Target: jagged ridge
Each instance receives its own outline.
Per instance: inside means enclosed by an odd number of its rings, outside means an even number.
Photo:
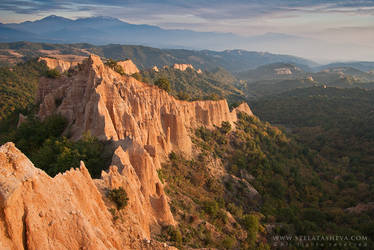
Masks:
[[[237,118],[235,113],[239,110],[252,114],[249,108],[245,103],[230,113],[226,100],[216,101],[200,101],[190,102],[177,100],[161,89],[138,81],[132,77],[122,76],[103,64],[99,57],[93,55],[82,64],[80,71],[70,78],[62,78],[57,80],[45,79],[41,80],[38,98],[41,103],[39,115],[45,117],[55,112],[59,113],[67,117],[70,123],[70,130],[73,139],[78,139],[86,130],[101,139],[118,141],[130,137],[141,145],[149,145],[154,148],[155,154],[163,156],[173,150],[181,151],[187,155],[191,155],[191,141],[188,135],[188,130],[200,126],[212,127],[221,125],[222,121],[228,121],[233,125]],[[55,100],[61,100],[61,104],[57,108]]]

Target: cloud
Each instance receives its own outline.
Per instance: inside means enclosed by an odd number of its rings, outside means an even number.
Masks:
[[[234,0],[230,1],[218,0],[209,0],[203,1],[199,0],[163,0],[165,1],[147,0],[140,1],[132,0],[109,0],[105,1],[97,0],[68,0],[64,1],[54,0],[2,0],[0,3],[0,10],[10,11],[20,14],[29,14],[53,11],[72,11],[91,10],[93,14],[97,14],[101,10],[103,15],[110,15],[111,10],[119,9],[125,14],[130,16],[139,15],[146,15],[156,16],[165,15],[170,13],[179,14],[188,14],[209,20],[226,19],[238,19],[252,17],[256,17],[278,13],[288,13],[292,12],[296,13],[321,11],[324,12],[334,12],[359,13],[374,14],[374,1],[370,0],[332,0],[303,0],[299,1],[291,0],[246,0]]]

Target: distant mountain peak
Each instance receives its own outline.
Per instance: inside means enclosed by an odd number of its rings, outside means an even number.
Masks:
[[[46,17],[43,19],[52,18],[59,18],[59,16],[55,15],[50,15]]]
[[[34,22],[43,21],[53,21],[51,20],[56,21],[54,20],[58,21],[57,20],[59,21],[61,20],[68,21],[72,21],[72,20],[67,18],[55,15],[50,15],[48,16],[47,16],[39,20],[38,20]]]
[[[82,17],[75,20],[78,21],[104,21],[117,22],[124,23],[124,22],[117,18],[112,17],[108,16],[92,16],[90,17]]]

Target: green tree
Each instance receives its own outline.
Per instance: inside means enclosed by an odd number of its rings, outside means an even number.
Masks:
[[[220,131],[224,134],[226,134],[231,131],[231,124],[229,122],[225,121],[223,121],[221,125]]]
[[[159,87],[159,88],[164,90],[169,93],[171,91],[170,82],[167,78],[160,78],[156,80],[154,84]]]
[[[214,200],[212,201],[207,201],[203,203],[203,210],[209,215],[213,218],[217,215],[219,211],[219,207],[218,203]]]
[[[106,167],[105,157],[103,155],[104,146],[102,142],[98,141],[96,138],[86,134],[82,139],[76,142],[71,141],[64,137],[54,138],[56,137],[51,137],[45,140],[42,146],[36,150],[31,155],[31,159],[37,167],[42,169],[51,176],[54,176],[71,168],[78,167],[81,160],[84,161],[87,168],[93,178],[99,178],[102,170]]]
[[[120,188],[109,190],[107,193],[108,198],[116,204],[118,210],[122,209],[126,207],[129,199],[125,190],[121,187],[118,187]]]
[[[138,72],[135,73],[131,75],[131,76],[135,78],[136,80],[144,82],[142,81],[144,81],[142,75]]]
[[[247,235],[247,240],[251,247],[253,247],[255,246],[257,234],[259,230],[259,221],[258,217],[252,214],[251,214],[243,216],[243,218],[242,223],[248,234]]]
[[[56,69],[49,69],[51,70],[47,70],[45,73],[45,76],[49,78],[57,78],[61,76],[61,73]]]
[[[222,246],[226,249],[232,249],[235,245],[236,242],[235,239],[229,236],[225,236],[227,237],[222,241]]]
[[[110,58],[105,62],[105,65],[109,66],[111,68],[118,73],[122,75],[125,75],[125,71],[124,73],[123,68],[119,65],[118,65],[117,61],[114,60]]]
[[[166,227],[166,232],[168,235],[171,241],[175,242],[176,246],[180,247],[182,244],[183,238],[181,233],[176,226],[171,226],[171,225]]]
[[[191,96],[187,93],[183,91],[179,91],[177,95],[177,98],[180,100],[190,100],[191,98]]]

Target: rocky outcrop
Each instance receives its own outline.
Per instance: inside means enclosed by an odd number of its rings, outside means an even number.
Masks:
[[[364,212],[372,210],[374,210],[374,202],[370,202],[368,203],[360,203],[353,207],[346,208],[345,211],[349,212],[350,213],[354,213],[358,214]]]
[[[314,78],[312,76],[308,76],[306,79],[307,81],[314,82]]]
[[[27,121],[27,116],[26,116],[21,113],[19,113],[19,116],[17,124],[17,128],[19,128],[21,125],[22,124]]]
[[[129,60],[121,61],[117,62],[118,65],[121,66],[125,74],[130,75],[135,74],[133,73],[138,73],[140,72],[136,65],[131,61],[133,60],[127,59]]]
[[[173,67],[173,69],[176,69],[182,71],[186,71],[188,69],[195,70],[193,66],[190,64],[174,64]],[[203,73],[201,69],[197,69],[196,72],[196,73],[201,74]]]
[[[166,196],[163,190],[163,186],[158,177],[156,170],[160,168],[159,162],[155,161],[143,147],[128,139],[124,145],[127,146],[118,146],[114,154],[111,166],[108,173],[102,172],[102,180],[95,180],[101,190],[123,187],[127,192],[129,196],[129,209],[126,210],[131,212],[131,217],[134,224],[139,224],[146,237],[150,238],[150,227],[154,225],[171,225],[175,224],[174,220],[169,207]]]
[[[239,112],[242,112],[252,116],[253,114],[250,108],[247,103],[244,102],[239,105],[239,106],[234,109],[233,110],[232,112],[235,116],[236,117]]]
[[[286,68],[278,68],[274,69],[276,73],[276,74],[281,75],[289,75],[293,74],[291,70],[292,69]]]
[[[155,199],[148,202],[144,197],[141,185],[142,178],[153,178],[144,171],[152,171],[148,169],[136,169],[132,168],[132,162],[141,159],[136,147],[132,147],[126,151],[118,148],[113,158],[113,163],[108,173],[103,174],[103,179],[93,181],[82,161],[79,169],[71,170],[52,178],[37,168],[10,142],[0,147],[0,249],[7,249],[164,249],[169,248],[160,244],[147,244],[143,239],[150,239],[150,226],[152,220],[158,220],[165,224],[174,223],[162,190],[155,186],[152,194]],[[119,212],[121,220],[115,221],[107,208],[114,207],[105,197],[105,190],[122,186],[129,195],[129,203],[127,207]],[[139,178],[138,173],[144,174]],[[170,213],[165,213],[166,209]]]
[[[157,66],[153,66],[152,69],[153,71],[158,72],[159,72],[159,70]]]
[[[215,126],[220,126],[223,121],[229,121],[233,126],[237,118],[236,114],[238,110],[252,114],[247,104],[243,104],[231,113],[225,100],[215,101],[202,101],[190,102],[177,100],[166,92],[155,86],[146,84],[138,81],[134,78],[126,76],[122,76],[103,64],[99,57],[93,55],[80,66],[81,70],[76,72],[72,77],[63,77],[56,79],[42,78],[39,87],[38,98],[41,103],[39,116],[43,118],[56,112],[61,114],[69,120],[69,133],[74,140],[80,138],[85,131],[90,131],[92,135],[104,140],[122,141],[128,137],[140,145],[146,148],[150,155],[157,155],[163,157],[173,150],[183,152],[189,157],[192,153],[192,145],[188,130],[201,126],[211,128]]]
[[[0,159],[1,164],[0,180],[1,220],[0,241],[5,249],[78,249],[82,247],[88,249],[103,249],[124,247],[124,243],[111,222],[111,216],[87,170],[82,163],[81,169],[69,171],[51,178],[41,170],[36,169],[30,161],[11,143],[7,143],[0,148]]]
[[[65,61],[63,60],[46,57],[41,57],[37,60],[40,62],[45,62],[48,68],[51,69],[55,69],[62,73],[68,70],[73,67],[77,66],[79,62],[75,61]]]
[[[174,63],[173,68],[176,69],[183,71],[187,70],[189,68],[193,70],[195,68],[190,64],[175,64]]]

